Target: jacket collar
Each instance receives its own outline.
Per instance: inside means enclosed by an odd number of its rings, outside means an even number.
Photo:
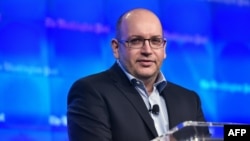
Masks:
[[[116,83],[114,83],[116,87],[117,87],[133,106],[136,110],[142,119],[145,123],[148,128],[151,132],[154,137],[157,137],[158,135],[156,130],[154,126],[154,122],[149,113],[147,107],[146,107],[144,102],[140,95],[134,87],[133,85],[125,74],[116,62],[108,71],[111,78]]]

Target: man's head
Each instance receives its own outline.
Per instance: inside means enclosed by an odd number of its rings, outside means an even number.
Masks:
[[[118,59],[125,69],[130,73],[141,80],[145,80],[153,78],[154,80],[158,74],[163,61],[166,57],[166,44],[163,35],[163,31],[161,23],[157,16],[152,12],[148,10],[144,9],[135,9],[130,11],[129,11],[122,15],[119,19],[117,23],[116,38],[112,40],[112,45],[113,53],[116,59]],[[150,40],[143,40],[148,39]]]

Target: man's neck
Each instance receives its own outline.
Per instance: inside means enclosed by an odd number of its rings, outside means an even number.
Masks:
[[[144,78],[139,78],[144,84],[149,95],[153,90],[154,84],[156,82],[157,78],[157,76],[154,76],[146,79]]]

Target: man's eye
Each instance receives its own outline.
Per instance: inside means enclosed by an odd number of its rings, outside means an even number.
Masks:
[[[130,42],[130,43],[135,44],[141,43],[142,41],[142,39],[136,38],[135,39],[131,39]]]
[[[163,41],[159,38],[153,38],[155,39],[151,39],[152,44],[153,43],[157,43],[155,44],[160,43]]]

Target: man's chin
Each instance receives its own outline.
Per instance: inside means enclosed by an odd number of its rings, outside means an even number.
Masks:
[[[149,79],[155,76],[155,72],[140,72],[142,73],[138,73],[138,75],[137,75],[139,79],[145,79],[143,80],[148,79]]]

